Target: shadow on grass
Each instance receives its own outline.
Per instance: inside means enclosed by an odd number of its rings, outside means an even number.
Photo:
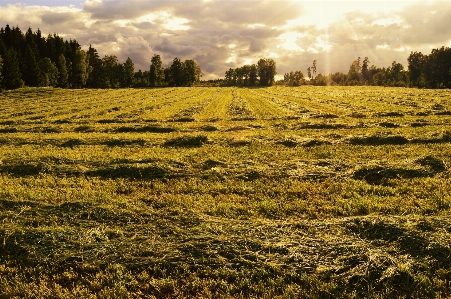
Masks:
[[[163,145],[166,147],[183,147],[187,148],[192,147],[200,147],[206,143],[208,142],[208,137],[203,135],[198,135],[200,136],[182,136],[172,139],[165,141]]]
[[[431,258],[435,259],[438,267],[447,267],[451,261],[451,257],[449,253],[450,248],[431,241],[426,237],[429,232],[425,232],[418,227],[403,227],[403,224],[399,223],[388,223],[383,220],[369,220],[356,218],[350,221],[346,225],[347,229],[353,233],[358,235],[362,238],[371,241],[377,241],[380,246],[384,246],[384,242],[396,245],[399,251],[421,259],[427,258]],[[383,240],[383,244],[379,242]]]
[[[119,127],[114,130],[117,133],[127,133],[131,132],[146,133],[169,133],[177,131],[175,128],[168,127],[152,126],[135,127],[121,126],[123,127]]]
[[[409,143],[408,139],[402,136],[370,136],[368,137],[353,137],[349,139],[349,143],[353,145],[403,145]]]
[[[30,176],[34,176],[39,175],[43,170],[44,172],[45,168],[41,163],[32,164],[28,164],[24,163],[24,164],[1,165],[0,166],[0,173],[6,173],[12,176],[17,177]]]
[[[365,180],[369,184],[374,185],[378,185],[383,184],[385,180],[389,179],[404,178],[418,178],[431,176],[431,173],[422,169],[409,169],[379,166],[369,167],[362,168],[354,172],[352,178],[358,180]]]
[[[145,144],[145,140],[140,138],[138,139],[114,139],[106,141],[101,142],[100,144],[105,145],[111,147],[120,147],[133,145],[144,146]]]
[[[114,167],[107,167],[87,172],[87,176],[92,176],[104,178],[118,178],[139,179],[143,179],[160,178],[164,177],[168,175],[168,171],[161,167],[156,166],[142,167],[138,167],[121,165]]]

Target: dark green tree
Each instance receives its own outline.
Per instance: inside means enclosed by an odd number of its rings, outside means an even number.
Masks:
[[[1,57],[1,54],[0,56],[0,91],[3,91],[4,90],[3,81],[3,61]]]
[[[393,61],[391,66],[389,69],[389,75],[392,82],[388,85],[395,86],[404,86],[406,82],[404,67],[402,64],[398,63],[395,61]]]
[[[87,52],[89,63],[90,68],[91,66],[91,71],[89,74],[86,85],[91,88],[98,88],[102,87],[102,61],[99,57],[97,50],[90,45],[88,50]]]
[[[439,49],[433,49],[431,53],[427,57],[423,72],[426,82],[427,86],[431,88],[442,88],[451,87],[451,49],[447,47],[442,47]]]
[[[258,69],[256,64],[252,64],[250,67],[249,76],[249,85],[253,86],[257,85],[258,81]]]
[[[233,79],[234,77],[234,69],[230,68],[229,69],[229,70],[225,72],[225,81],[227,85],[231,86],[236,84],[236,81],[235,83]]]
[[[40,85],[41,86],[49,86],[54,87],[58,85],[58,77],[59,75],[57,66],[50,60],[51,59],[47,57],[42,59],[39,62],[39,67],[41,71],[41,75],[42,81]]]
[[[27,45],[27,47],[25,57],[25,73],[23,74],[23,78],[27,86],[34,87],[42,86],[44,80],[43,80],[42,76],[41,71],[37,62],[35,52],[30,45]]]
[[[358,59],[353,61],[351,65],[350,66],[347,76],[347,79],[346,84],[349,85],[359,85],[361,80],[360,81],[361,68],[360,61],[360,57],[358,57]]]
[[[270,86],[274,84],[275,79],[275,75],[277,74],[275,61],[272,59],[268,59],[262,58],[258,61],[257,65],[258,73],[260,80],[260,85],[265,86]]]
[[[69,87],[68,76],[67,68],[66,64],[66,60],[63,54],[61,53],[59,56],[57,66],[59,75],[58,78],[58,86],[62,88],[67,88]]]
[[[162,66],[162,62],[160,56],[161,55],[156,54],[152,57],[151,62],[149,74],[149,82],[151,86],[161,86],[164,84],[165,80],[165,75],[164,70]]]
[[[0,39],[0,55],[2,55],[3,65],[3,78],[0,84],[4,88],[8,90],[12,89],[21,88],[24,84],[23,80],[21,79],[21,75],[17,53],[14,49],[7,49],[4,42]]]
[[[413,86],[422,87],[423,85],[422,74],[425,62],[425,58],[427,58],[420,52],[411,52],[407,60],[408,60],[409,82],[409,84],[412,88]]]
[[[86,82],[91,69],[89,65],[88,57],[85,51],[81,50],[76,50],[74,62],[72,68],[73,79],[72,84],[72,88],[82,88],[86,86]]]
[[[177,57],[175,58],[174,58],[173,62],[170,67],[170,76],[171,82],[170,80],[170,85],[175,86],[183,86],[184,81],[183,66],[182,62]]]
[[[114,55],[106,55],[102,60],[102,87],[105,88],[118,88],[119,86],[118,65],[118,60],[116,56]]]
[[[365,57],[362,63],[361,71],[362,83],[366,84],[370,84],[372,80],[370,75],[369,68],[370,61],[369,61],[368,57]]]
[[[131,87],[133,82],[134,74],[134,64],[131,58],[129,56],[126,61],[123,65],[123,69],[122,72],[123,74],[122,79],[122,83],[123,81],[122,87]]]
[[[183,69],[183,81],[182,85],[187,86],[192,86],[194,83],[199,81],[202,74],[200,68],[197,63],[193,60],[185,60],[182,65]]]

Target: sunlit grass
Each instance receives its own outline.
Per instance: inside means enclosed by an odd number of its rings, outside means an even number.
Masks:
[[[0,297],[15,298],[444,298],[450,297],[451,181],[451,131],[448,126],[451,116],[451,95],[449,90],[433,90],[363,87],[307,87],[291,88],[276,86],[268,88],[185,88],[102,90],[23,89],[0,93]]]

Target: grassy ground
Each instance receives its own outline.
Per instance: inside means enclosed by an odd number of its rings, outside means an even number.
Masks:
[[[0,298],[451,298],[451,169],[451,91],[363,87],[273,87],[250,89],[228,88],[177,88],[130,90],[87,90],[25,89],[0,93],[0,272]]]

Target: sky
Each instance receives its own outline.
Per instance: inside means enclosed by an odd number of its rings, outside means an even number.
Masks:
[[[276,61],[278,78],[287,72],[299,70],[306,74],[313,61],[317,60],[317,73],[327,74],[340,71],[346,74],[353,59],[368,57],[371,65],[388,68],[394,60],[407,67],[407,58],[412,51],[420,51],[424,54],[429,54],[433,48],[451,47],[451,0],[362,0],[358,1],[324,0],[119,0],[26,0],[16,1],[0,0],[0,27],[17,26],[24,32],[30,27],[34,32],[39,28],[44,35],[56,33],[66,39],[76,39],[85,51],[91,44],[99,53],[100,57],[107,55],[116,55],[121,63],[129,57],[133,60],[136,70],[148,70],[154,54],[160,54],[164,66],[170,65],[173,59],[195,59],[203,71],[205,80],[223,78],[226,70],[257,62],[261,58],[272,58]]]

